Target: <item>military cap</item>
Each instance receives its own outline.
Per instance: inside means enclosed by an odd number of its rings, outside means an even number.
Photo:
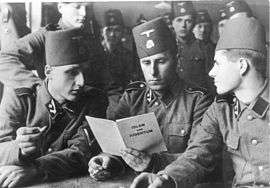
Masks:
[[[238,13],[242,12],[246,12],[249,17],[252,16],[252,12],[248,4],[243,0],[235,0],[228,2],[226,5],[226,10],[228,18],[229,18]]]
[[[175,12],[174,10],[175,18],[180,16],[191,15],[195,17],[196,13],[195,9],[194,8],[193,3],[190,1],[183,1],[179,2],[174,2],[176,3],[174,7],[175,7]]]
[[[219,22],[223,20],[228,19],[228,16],[225,8],[222,8],[218,10],[218,20]]]
[[[105,26],[109,26],[118,25],[124,26],[124,23],[122,14],[120,10],[118,9],[109,9],[109,10],[105,12],[104,18],[105,22]]]
[[[137,51],[139,58],[143,58],[149,56],[169,50],[176,50],[176,42],[175,38],[173,34],[170,30],[167,25],[164,21],[162,17],[158,17],[158,18],[152,20],[148,22],[142,24],[133,28],[133,34],[137,49]]]
[[[207,22],[211,23],[212,21],[209,14],[207,10],[203,9],[202,10],[198,10],[196,14],[196,18],[195,22],[196,24],[201,23]]]
[[[262,26],[258,20],[253,17],[238,17],[234,19],[229,19],[226,23],[223,31],[217,43],[216,50],[216,51],[220,50],[233,49],[247,49],[252,50],[266,54],[266,38],[265,40],[266,35],[264,27]]]
[[[85,38],[81,29],[77,28],[77,29],[62,30],[52,31],[48,31],[46,34],[45,42],[46,62],[48,65],[55,66],[59,66],[83,63],[89,59],[89,51],[87,46],[84,41],[85,41]]]

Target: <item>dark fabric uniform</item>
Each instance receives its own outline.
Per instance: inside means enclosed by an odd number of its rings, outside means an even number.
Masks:
[[[121,45],[120,45],[112,52],[107,52],[105,49],[105,64],[110,76],[110,79],[108,80],[106,89],[108,94],[109,101],[109,105],[107,111],[107,116],[111,116],[117,105],[126,88],[130,82],[134,81],[139,79],[139,71],[138,66],[135,66],[135,63],[138,63],[138,59],[135,59],[131,51],[130,51]]]
[[[96,117],[105,118],[107,99],[101,90],[91,87],[85,87],[85,91],[76,102],[70,102],[60,106],[51,96],[48,92],[46,84],[43,83],[32,88],[22,88],[14,89],[8,88],[4,95],[3,102],[0,111],[0,165],[28,165],[33,164],[37,165],[40,170],[45,173],[44,180],[50,180],[74,175],[85,174],[87,171],[87,166],[89,159],[100,152],[99,146],[93,136],[85,119],[85,114]],[[32,158],[26,158],[19,155],[19,147],[15,140],[17,128],[24,127],[40,127],[47,126],[42,138],[42,142],[39,154]]]
[[[165,172],[173,178],[177,183],[177,187],[192,187],[196,182],[201,180],[216,164],[214,153],[222,150],[223,145],[225,145],[232,159],[234,167],[235,175],[233,187],[270,187],[270,146],[269,105],[269,86],[267,82],[264,88],[256,99],[248,105],[244,104],[232,95],[218,96],[213,104],[209,108],[205,114],[201,124],[198,128],[197,134],[195,139],[188,147],[185,153],[178,159],[165,168]]]
[[[156,92],[152,90],[143,82],[135,82],[129,85],[119,103],[119,105],[115,112],[115,116],[109,118],[116,119],[138,115],[150,112],[154,112],[156,116],[168,150],[168,152],[157,154],[153,157],[150,171],[157,172],[176,159],[186,148],[191,134],[195,134],[194,132],[201,121],[202,116],[212,102],[212,98],[201,89],[191,87],[182,80],[176,80],[171,89],[163,96],[158,96]]]
[[[14,88],[18,88],[25,87],[31,88],[35,83],[39,83],[41,80],[45,78],[44,72],[44,68],[46,64],[45,57],[45,36],[47,31],[63,30],[68,29],[60,20],[58,24],[50,24],[45,27],[22,38],[21,38],[16,42],[15,47],[12,44],[11,48],[4,49],[1,53],[0,60],[0,80],[5,84]],[[86,40],[82,41],[88,45],[89,51],[94,53],[89,53],[89,58],[91,62],[89,62],[90,66],[89,71],[86,78],[86,83],[92,86],[96,86],[103,89],[105,83],[109,78],[108,73],[105,68],[104,64],[104,53],[101,45],[99,40],[94,39],[86,30],[85,36]],[[37,70],[38,76],[40,77],[35,76],[30,70]]]
[[[178,47],[177,60],[178,60],[177,67],[178,75],[183,79],[186,81],[191,82],[199,86],[199,87],[203,87],[211,91],[213,91],[213,84],[211,79],[208,75],[209,72],[213,65],[214,54],[215,46],[209,45],[210,44],[207,45],[203,42],[199,40],[195,39],[194,35],[192,34],[186,43],[180,42],[177,39],[177,49]]]

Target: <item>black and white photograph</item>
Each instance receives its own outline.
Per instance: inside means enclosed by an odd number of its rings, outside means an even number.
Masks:
[[[270,140],[269,53],[269,20],[270,0],[92,0],[0,0],[0,188],[28,187],[33,188],[270,188]]]

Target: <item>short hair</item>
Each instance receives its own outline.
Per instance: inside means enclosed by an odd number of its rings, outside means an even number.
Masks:
[[[226,55],[226,56],[228,60],[233,62],[238,60],[240,58],[246,58],[250,60],[256,71],[260,74],[265,78],[267,77],[267,58],[265,54],[253,50],[245,49],[228,49],[226,50],[221,50],[224,55]]]

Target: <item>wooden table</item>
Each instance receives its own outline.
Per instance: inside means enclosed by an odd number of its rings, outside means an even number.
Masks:
[[[37,184],[35,185],[29,186],[29,188],[129,188],[129,187],[136,175],[134,173],[130,172],[127,173],[121,177],[115,178],[111,180],[105,181],[96,181],[92,179],[88,176],[76,178],[68,179],[56,182],[48,183]]]

